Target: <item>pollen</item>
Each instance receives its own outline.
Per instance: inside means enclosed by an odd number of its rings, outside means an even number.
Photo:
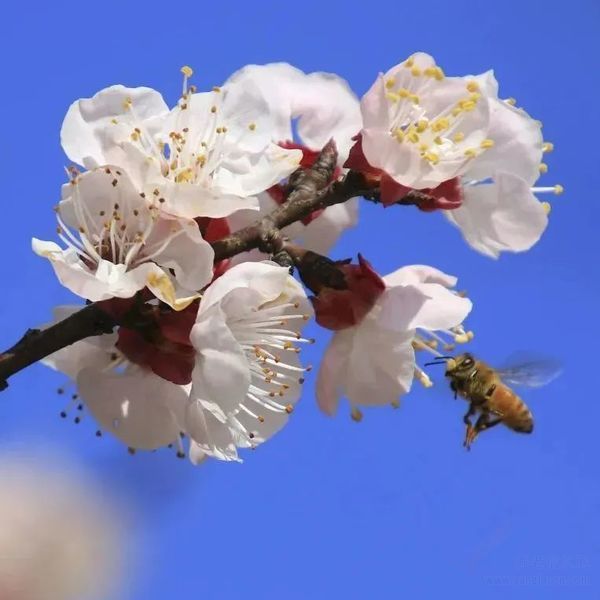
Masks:
[[[255,131],[257,126],[256,127],[256,123],[251,123],[248,125],[248,129],[251,131]]]
[[[351,419],[356,422],[361,422],[363,419],[363,414],[361,410],[357,407],[352,407],[351,414]]]
[[[564,188],[562,185],[558,184],[554,186],[554,192],[556,195],[560,195],[564,192]]]
[[[434,165],[438,164],[440,159],[438,154],[434,152],[427,152],[424,154],[424,158],[432,164]]]
[[[546,215],[548,215],[551,211],[551,207],[550,203],[543,201],[545,202],[541,202],[541,204],[543,208]]]
[[[505,102],[508,104],[512,106],[515,106],[517,102],[515,98],[514,97],[510,97],[505,100]]]
[[[217,107],[214,105],[213,105],[210,110],[211,113],[216,113],[217,111]]]
[[[456,132],[453,137],[453,141],[457,143],[462,142],[465,138],[465,134],[462,132]]]
[[[218,86],[214,86],[212,89],[212,91],[216,93],[220,93],[221,92],[221,88]]]
[[[449,128],[450,126],[450,120],[444,117],[440,117],[442,118],[439,118],[431,124],[431,127],[432,131],[436,132],[440,132],[445,130]]]
[[[406,137],[407,137],[408,141],[412,142],[413,143],[418,143],[420,138],[419,139],[419,135],[414,130],[409,132]]]
[[[464,155],[469,158],[474,158],[478,155],[477,154],[476,150],[472,148],[469,148],[464,151]]]
[[[553,151],[554,149],[554,144],[550,142],[545,142],[542,147],[542,151],[545,153],[548,153]]]
[[[189,66],[185,65],[186,66],[182,66],[180,70],[182,74],[186,77],[192,77],[193,73],[193,69]]]
[[[410,68],[413,67],[414,63],[414,59],[412,56],[405,61],[405,66],[406,68]]]
[[[480,145],[482,147],[480,148],[487,149],[492,148],[494,145],[494,141],[491,139],[487,138],[482,141]]]
[[[396,82],[395,78],[394,77],[390,77],[385,83],[385,85],[386,89],[390,90],[391,89],[395,86]]]
[[[428,121],[425,119],[419,119],[416,126],[416,130],[418,133],[422,133],[426,131],[429,125]]]
[[[132,99],[129,97],[127,97],[123,102],[123,104],[122,105],[124,110],[129,110],[131,107],[133,103],[132,104]]]
[[[409,98],[411,95],[409,91],[405,88],[400,88],[397,93],[400,98]]]
[[[421,69],[415,66],[411,68],[411,75],[417,77],[422,75],[422,73]]]
[[[392,408],[397,409],[400,407],[400,402],[397,400],[393,400],[390,404]]]
[[[540,173],[544,174],[548,172],[548,165],[545,163],[540,163],[539,167],[538,168]]]
[[[466,88],[469,92],[479,92],[479,85],[476,81],[472,80],[467,83]]]
[[[287,404],[285,408],[285,412],[288,414],[291,414],[293,412],[294,408],[291,404]]]

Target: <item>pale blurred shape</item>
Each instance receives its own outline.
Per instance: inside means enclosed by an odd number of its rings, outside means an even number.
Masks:
[[[74,465],[55,455],[0,451],[0,600],[73,600],[114,598],[121,576],[123,554],[120,533],[123,529],[119,513],[103,496],[103,492]]]

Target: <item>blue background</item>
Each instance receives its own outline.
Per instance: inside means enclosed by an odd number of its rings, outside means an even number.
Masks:
[[[461,447],[464,405],[439,386],[437,391],[415,388],[398,409],[369,410],[361,424],[350,421],[344,408],[335,420],[318,413],[309,378],[304,399],[285,430],[239,465],[212,462],[198,469],[165,453],[131,456],[110,439],[96,440],[90,419],[77,426],[57,418],[63,402],[53,392],[62,379],[38,365],[14,378],[0,405],[0,436],[5,439],[59,444],[78,457],[104,482],[106,491],[128,503],[135,517],[128,533],[135,559],[122,597],[149,600],[179,597],[225,599],[384,598],[581,598],[600,598],[600,516],[598,353],[600,292],[598,275],[599,93],[600,4],[594,1],[414,2],[371,0],[367,2],[141,2],[105,0],[101,2],[11,3],[4,8],[0,53],[2,65],[2,281],[0,301],[1,344],[7,347],[29,326],[48,321],[50,306],[72,300],[55,280],[48,265],[29,251],[31,235],[54,239],[53,207],[65,177],[58,131],[68,104],[113,83],[155,86],[172,103],[181,89],[180,65],[195,67],[194,83],[206,89],[246,63],[285,60],[305,70],[334,71],[345,77],[360,96],[377,75],[418,49],[432,53],[448,74],[476,73],[494,67],[504,97],[512,96],[545,125],[545,136],[556,145],[544,182],[564,184],[565,195],[546,197],[554,204],[547,233],[533,251],[492,261],[473,252],[441,217],[407,209],[387,212],[363,205],[361,227],[348,233],[335,251],[336,258],[363,252],[383,274],[404,264],[429,263],[456,275],[476,304],[468,325],[477,332],[472,349],[493,362],[522,349],[552,354],[565,362],[565,374],[546,389],[526,394],[537,421],[533,436],[517,436],[502,428],[485,435],[469,454]],[[325,339],[305,354],[317,364]]]

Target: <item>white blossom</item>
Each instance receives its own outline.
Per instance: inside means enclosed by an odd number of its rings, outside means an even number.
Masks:
[[[490,115],[487,99],[464,78],[447,78],[431,56],[424,53],[416,53],[378,78],[362,99],[361,106],[363,120],[362,147],[365,158],[371,166],[384,172],[399,184],[408,188],[420,189],[434,187],[461,174],[468,168],[469,162],[490,147],[488,132]]]
[[[493,144],[487,151],[471,162],[461,178],[463,199],[460,207],[444,213],[451,222],[458,227],[469,245],[480,252],[495,258],[503,251],[518,252],[528,250],[538,241],[547,226],[549,205],[538,200],[534,193],[547,192],[562,193],[562,186],[545,187],[532,187],[546,167],[542,162],[543,152],[552,149],[551,144],[544,144],[540,122],[532,118],[523,110],[513,106],[512,99],[502,100],[498,97],[498,82],[490,71],[481,75],[468,78],[468,85],[486,96],[490,107],[489,139]]]
[[[362,124],[359,101],[345,80],[333,74],[318,72],[307,74],[286,63],[273,63],[265,65],[248,65],[232,75],[227,82],[244,86],[256,86],[262,91],[274,123],[271,141],[284,145],[293,142],[295,147],[301,147],[305,155],[303,162],[314,157],[331,138],[335,141],[338,152],[338,167],[336,176],[340,176],[355,135],[360,131]],[[314,218],[290,225],[283,230],[290,238],[302,241],[305,246],[319,253],[327,252],[345,230],[356,225],[358,217],[358,198],[326,208]],[[261,214],[265,214],[276,208],[279,190],[272,190],[259,195]],[[231,217],[232,227],[236,229],[248,224],[257,218],[251,211],[241,211]]]
[[[283,427],[300,395],[305,370],[300,363],[296,343],[310,341],[302,338],[300,330],[313,312],[303,289],[285,269],[272,263],[258,263],[244,263],[234,266],[208,288],[201,301],[196,322],[191,331],[191,340],[197,352],[197,359],[192,378],[191,400],[186,414],[185,429],[193,441],[191,452],[192,460],[198,460],[205,454],[226,460],[238,460],[237,448],[253,447],[269,438]]]
[[[61,133],[62,146],[71,160],[90,169],[112,163],[127,171],[136,186],[150,196],[156,189],[163,200],[162,210],[183,217],[224,217],[241,208],[257,208],[257,201],[253,196],[280,181],[297,168],[301,155],[300,151],[284,149],[271,142],[271,122],[268,106],[257,88],[248,83],[244,85],[229,85],[203,93],[195,93],[184,86],[183,96],[176,106],[170,111],[159,93],[149,88],[129,88],[118,85],[101,90],[92,98],[79,100],[71,106],[65,118]]]
[[[184,308],[211,279],[214,253],[210,245],[202,237],[194,220],[169,216],[160,211],[160,197],[142,197],[126,173],[115,167],[102,167],[76,176],[64,188],[64,199],[57,205],[58,234],[66,248],[52,242],[46,242],[33,238],[33,248],[36,253],[49,259],[61,283],[76,294],[88,300],[97,301],[115,297],[128,298],[146,286],[158,298],[177,310]]]
[[[409,391],[415,375],[424,382],[428,381],[415,362],[414,344],[422,343],[418,333],[438,336],[438,331],[459,339],[468,337],[460,325],[471,309],[471,302],[451,291],[457,280],[431,267],[423,266],[409,266],[400,269],[383,278],[386,288],[364,319],[355,326],[336,332],[326,351],[320,367],[317,384],[317,400],[320,407],[327,414],[334,414],[341,397],[346,397],[353,407],[396,404],[400,396]]]

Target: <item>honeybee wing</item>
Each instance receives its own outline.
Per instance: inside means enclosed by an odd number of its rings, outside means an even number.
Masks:
[[[562,372],[562,366],[560,362],[553,358],[532,356],[520,354],[517,356],[513,356],[506,366],[497,370],[500,377],[503,382],[510,385],[533,387],[532,388],[545,386],[558,377]]]

